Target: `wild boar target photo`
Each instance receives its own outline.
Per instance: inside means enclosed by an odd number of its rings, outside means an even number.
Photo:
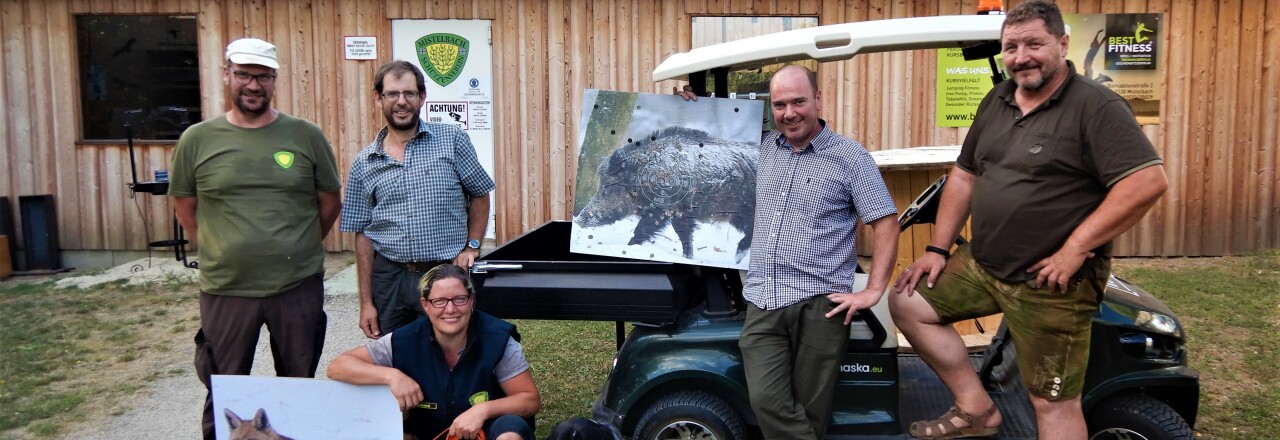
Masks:
[[[763,117],[763,100],[703,98],[690,103],[677,96],[586,90],[579,136],[580,151],[572,233],[571,251],[578,253],[742,269],[747,267],[754,213],[756,168]]]

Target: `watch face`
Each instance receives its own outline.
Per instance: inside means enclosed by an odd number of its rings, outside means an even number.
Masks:
[[[478,240],[473,240],[475,239],[468,241],[467,246],[470,248],[475,249],[479,249],[481,246],[481,242]]]

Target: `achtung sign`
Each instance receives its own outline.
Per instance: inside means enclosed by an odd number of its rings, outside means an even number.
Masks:
[[[454,125],[465,131],[468,130],[469,103],[465,101],[448,102],[440,101],[426,103],[427,122]]]

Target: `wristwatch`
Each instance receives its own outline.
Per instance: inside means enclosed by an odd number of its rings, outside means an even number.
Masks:
[[[481,246],[481,241],[477,239],[470,239],[466,244],[466,248],[471,249],[480,250]]]

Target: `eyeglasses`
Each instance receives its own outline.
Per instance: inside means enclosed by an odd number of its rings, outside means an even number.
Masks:
[[[418,92],[414,91],[407,91],[401,92],[399,91],[383,92],[380,96],[389,101],[398,101],[403,96],[408,101],[415,101],[422,95]]]
[[[471,299],[471,295],[463,295],[450,298],[436,298],[428,299],[427,301],[433,308],[444,308],[448,303],[452,303],[455,307],[460,307],[468,304]]]
[[[232,72],[234,77],[239,84],[246,85],[250,83],[250,80],[256,80],[259,85],[266,86],[272,85],[277,76],[273,74],[261,74],[255,75],[244,71],[236,70]]]

